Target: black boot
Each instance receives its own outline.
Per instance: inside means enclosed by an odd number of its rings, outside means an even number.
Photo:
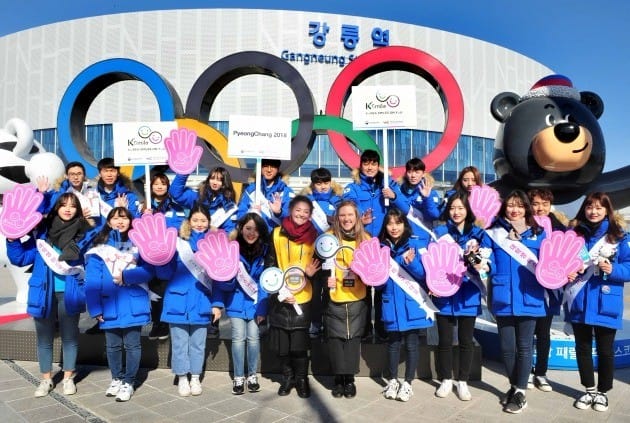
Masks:
[[[356,396],[356,387],[354,381],[354,375],[346,375],[344,376],[344,380],[343,395],[347,398],[352,398]]]
[[[302,398],[306,398],[310,397],[311,393],[308,377],[308,370],[309,360],[307,355],[303,357],[293,358],[292,359],[293,368],[295,369],[296,389],[298,396]]]
[[[283,375],[282,377],[281,384],[278,390],[278,396],[288,396],[295,385],[294,373],[293,369],[290,364],[288,357],[281,357],[282,367],[282,371]]]
[[[343,375],[336,375],[334,379],[334,385],[332,390],[332,394],[334,398],[339,398],[343,397],[344,393],[344,379]]]

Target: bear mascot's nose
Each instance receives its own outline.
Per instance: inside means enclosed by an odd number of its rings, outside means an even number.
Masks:
[[[569,143],[575,140],[580,132],[580,128],[577,124],[569,122],[565,122],[563,123],[557,124],[554,128],[555,135],[558,140],[564,143]]]

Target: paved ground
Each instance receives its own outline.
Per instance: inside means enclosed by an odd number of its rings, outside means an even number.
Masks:
[[[265,375],[261,381],[262,389],[259,393],[231,396],[231,382],[227,372],[206,372],[203,379],[204,392],[201,396],[182,398],[178,396],[173,376],[168,369],[140,370],[140,385],[129,403],[118,403],[103,394],[110,381],[109,370],[103,367],[80,367],[77,379],[77,395],[63,396],[60,385],[47,397],[34,399],[33,394],[37,381],[38,368],[35,362],[0,361],[0,421],[5,422],[181,422],[370,422],[396,421],[455,422],[471,421],[498,422],[510,418],[520,421],[557,422],[595,421],[630,422],[630,369],[616,370],[615,388],[609,394],[610,408],[608,412],[600,413],[590,410],[580,411],[572,407],[573,398],[581,393],[576,371],[550,371],[549,376],[555,391],[547,394],[533,389],[528,392],[528,408],[519,416],[503,414],[498,398],[507,387],[506,379],[501,373],[499,363],[490,361],[484,363],[482,382],[471,382],[472,402],[460,402],[454,394],[443,400],[434,396],[436,382],[417,380],[413,384],[415,395],[406,403],[383,399],[381,381],[368,378],[357,378],[358,396],[353,399],[334,399],[329,392],[331,378],[311,378],[313,393],[311,399],[300,399],[294,392],[288,397],[277,397],[277,375]]]

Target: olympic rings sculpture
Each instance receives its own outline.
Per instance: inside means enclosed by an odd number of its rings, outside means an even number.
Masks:
[[[325,109],[327,115],[317,115],[312,93],[301,75],[292,65],[276,56],[264,52],[250,51],[239,52],[222,58],[208,67],[192,86],[184,110],[180,97],[168,81],[151,68],[135,60],[122,58],[107,59],[89,66],[77,75],[66,90],[60,103],[57,118],[58,137],[62,153],[66,160],[84,162],[89,177],[96,175],[96,161],[89,150],[85,137],[85,119],[90,106],[101,92],[117,82],[132,80],[143,82],[150,89],[158,104],[160,121],[177,121],[178,126],[196,131],[205,148],[200,162],[207,170],[218,165],[226,167],[234,181],[245,182],[251,175],[251,169],[245,168],[242,160],[227,157],[227,136],[207,124],[211,108],[222,89],[231,82],[245,75],[267,75],[284,83],[291,89],[297,101],[299,117],[293,123],[291,161],[283,161],[280,171],[290,174],[303,163],[312,149],[316,133],[327,131],[332,146],[343,162],[350,167],[359,167],[359,156],[347,141],[360,150],[379,148],[366,131],[353,131],[351,122],[343,119],[343,109],[350,95],[351,87],[378,73],[393,70],[407,71],[422,77],[432,85],[440,97],[445,111],[445,127],[442,138],[434,150],[423,158],[429,172],[438,167],[455,147],[463,126],[464,112],[462,93],[454,77],[444,65],[428,53],[406,46],[391,46],[372,50],[359,56],[341,71],[331,87]],[[404,173],[404,166],[390,168],[394,177]],[[142,176],[143,169],[139,166],[133,169],[133,179]]]

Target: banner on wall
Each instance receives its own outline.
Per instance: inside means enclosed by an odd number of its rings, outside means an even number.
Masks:
[[[353,129],[361,129],[408,128],[413,129],[417,128],[416,102],[416,87],[409,85],[398,85],[394,86],[352,86],[352,99],[353,103],[352,112]]]
[[[249,116],[239,115],[230,115],[229,120],[228,149],[228,156],[240,158],[261,158],[283,160],[291,160],[291,129],[292,119],[281,117]]]
[[[167,164],[167,152],[163,142],[169,135],[172,130],[176,130],[178,126],[175,121],[161,121],[159,122],[117,122],[113,123],[113,135],[114,161],[117,166],[132,165],[162,165]]]

